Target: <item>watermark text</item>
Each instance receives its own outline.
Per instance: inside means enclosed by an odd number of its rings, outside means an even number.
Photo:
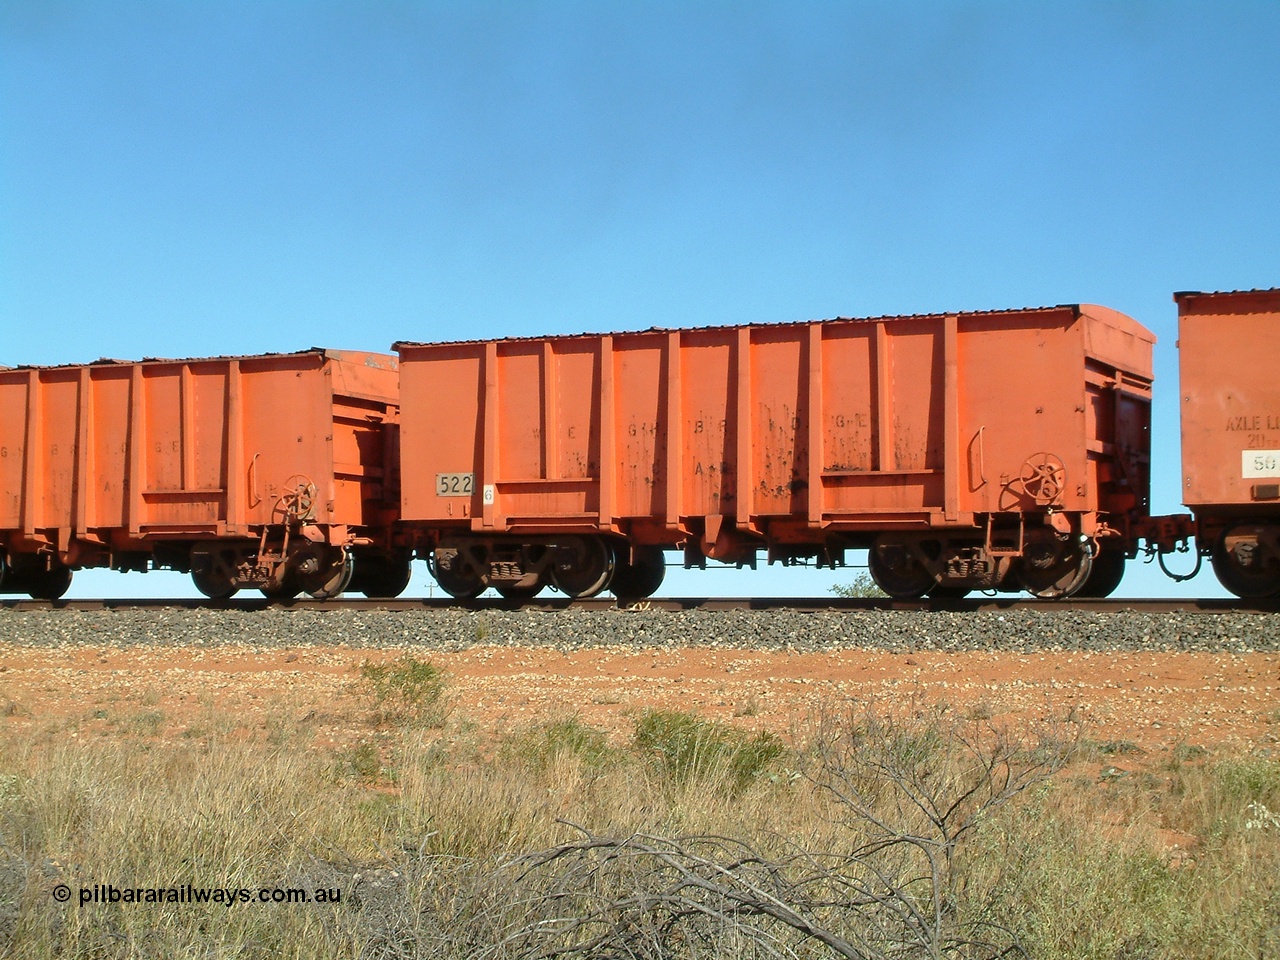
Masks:
[[[80,888],[75,891],[80,906],[99,904],[209,904],[231,907],[241,904],[341,904],[343,890],[339,887],[292,888],[276,887],[250,888],[222,887],[206,887],[189,884],[166,887],[122,887],[111,884],[97,884]],[[53,898],[60,903],[70,902],[74,890],[66,884],[58,884],[52,891]]]

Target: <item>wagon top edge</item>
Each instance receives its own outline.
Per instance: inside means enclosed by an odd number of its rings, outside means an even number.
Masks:
[[[1151,343],[1156,343],[1156,337],[1150,330],[1129,316],[1111,308],[1093,304],[1063,304],[1059,305],[997,310],[941,312],[867,317],[838,317],[820,320],[799,320],[685,327],[652,327],[642,330],[591,332],[532,336],[444,341],[397,341],[391,346],[394,351],[423,347],[475,345],[486,343],[511,343],[594,339],[606,336],[633,336],[655,334],[714,332],[746,328],[771,330],[808,326],[814,324],[863,324],[926,321],[942,322],[949,317],[960,319],[996,319],[1063,314],[1064,318],[1072,321],[1084,317],[1112,326]]]
[[[1271,312],[1280,310],[1280,287],[1243,290],[1204,292],[1200,291],[1180,291],[1172,295],[1180,314],[1229,312],[1236,313]]]
[[[256,354],[227,355],[187,358],[145,357],[135,360],[111,358],[101,358],[85,363],[43,364],[21,364],[11,367],[0,365],[0,370],[10,371],[53,370],[66,370],[84,368],[109,368],[114,367],[179,365],[213,363],[244,362],[314,358],[320,362],[332,361],[356,364],[377,369],[392,371],[398,368],[398,357],[393,354],[380,352],[332,349],[314,347],[297,351]]]

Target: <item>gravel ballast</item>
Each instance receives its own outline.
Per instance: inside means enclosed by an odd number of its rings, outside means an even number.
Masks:
[[[433,610],[429,611],[167,610],[0,610],[0,641],[17,646],[231,646],[261,648],[325,646],[459,650],[480,646],[511,646],[576,650],[598,647],[672,648],[693,647],[807,652],[845,649],[1032,652],[1036,650],[1258,652],[1280,652],[1280,615],[1261,613],[1173,613],[1042,611],[958,612],[842,611],[813,613],[787,610],[751,611],[675,611],[651,610],[569,611]]]

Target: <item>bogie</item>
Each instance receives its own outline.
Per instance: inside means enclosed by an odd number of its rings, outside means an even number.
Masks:
[[[945,537],[934,534],[889,533],[879,536],[868,552],[868,571],[879,588],[889,596],[898,599],[917,599],[927,595],[939,599],[961,599],[973,590],[1009,589],[1015,558],[989,550],[983,541],[971,537]]]
[[[193,544],[187,563],[194,584],[201,593],[213,599],[228,599],[244,588],[256,588],[270,599],[285,600],[304,592],[317,599],[330,599],[346,591],[354,576],[355,560],[353,552],[346,548],[303,541],[295,544],[283,554],[270,551],[260,554],[256,544],[212,541]]]

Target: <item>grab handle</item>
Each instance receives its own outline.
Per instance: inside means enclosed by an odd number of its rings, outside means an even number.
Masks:
[[[250,507],[255,507],[262,502],[257,490],[257,475],[256,466],[260,453],[255,453],[251,461],[248,472]]]

